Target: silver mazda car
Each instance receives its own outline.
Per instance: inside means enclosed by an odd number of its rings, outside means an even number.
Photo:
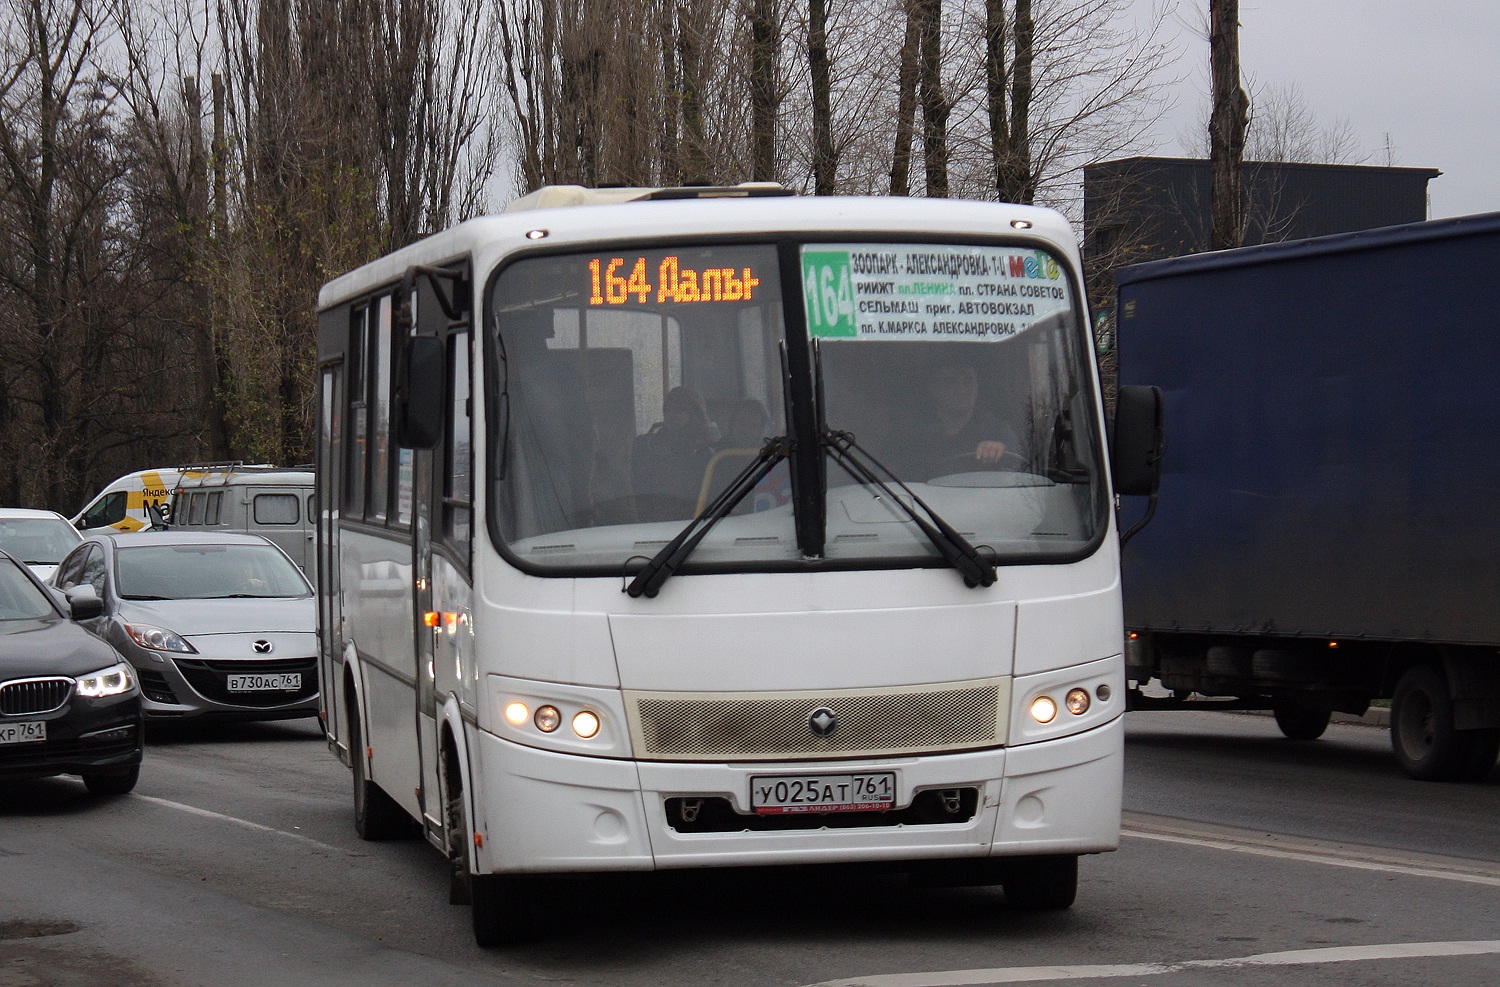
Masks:
[[[79,623],[115,647],[138,672],[146,718],[159,720],[206,716],[246,719],[271,719],[316,716],[318,707],[315,601],[309,583],[284,551],[260,536],[211,533],[108,534],[93,534],[61,561],[50,582],[62,591],[88,583],[104,602],[104,614]]]

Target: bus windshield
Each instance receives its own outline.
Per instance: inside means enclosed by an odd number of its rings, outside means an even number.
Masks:
[[[886,243],[684,244],[526,257],[502,269],[489,294],[491,394],[501,398],[492,476],[496,532],[521,567],[544,573],[618,572],[657,554],[772,442],[815,439],[824,450],[816,470],[781,458],[691,553],[693,566],[773,568],[801,564],[810,553],[849,565],[937,565],[941,552],[906,507],[921,503],[996,563],[1077,556],[1098,538],[1106,518],[1085,331],[1065,267],[1049,255],[1027,247]],[[808,552],[808,519],[793,516],[811,489],[824,509],[815,521],[817,553]],[[792,373],[808,373],[811,408],[788,399]],[[800,283],[784,286],[780,271],[800,268]],[[809,359],[787,359],[791,348],[801,348]]]

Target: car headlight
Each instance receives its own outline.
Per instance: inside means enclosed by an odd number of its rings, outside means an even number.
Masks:
[[[120,663],[110,667],[75,679],[77,695],[90,698],[98,698],[124,694],[135,688],[135,676],[130,665],[126,663]]]
[[[126,623],[124,628],[128,636],[139,646],[156,651],[187,653],[195,653],[195,649],[178,634],[170,630],[150,625]]]

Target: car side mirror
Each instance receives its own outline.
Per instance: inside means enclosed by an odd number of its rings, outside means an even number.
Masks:
[[[104,611],[104,602],[91,584],[81,584],[65,590],[65,596],[69,604],[71,618],[76,621],[90,619],[102,615]]]
[[[1118,388],[1112,446],[1112,471],[1115,494],[1151,496],[1158,491],[1165,438],[1163,424],[1163,400],[1160,388],[1153,386],[1128,385]]]

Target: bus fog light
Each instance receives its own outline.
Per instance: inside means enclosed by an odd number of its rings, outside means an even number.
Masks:
[[[504,712],[505,719],[513,726],[522,726],[530,717],[530,711],[526,704],[521,702],[511,702],[505,707]]]
[[[1037,722],[1045,724],[1051,722],[1057,714],[1057,706],[1054,700],[1047,696],[1040,696],[1032,701],[1030,708],[1031,715]]]
[[[1091,702],[1089,694],[1084,688],[1073,688],[1066,695],[1066,705],[1069,712],[1074,715],[1081,715],[1089,709]]]
[[[572,726],[574,733],[582,739],[591,739],[597,734],[600,728],[600,721],[597,715],[592,712],[586,710],[578,713],[573,717]]]
[[[561,714],[555,706],[549,705],[543,705],[537,709],[534,719],[536,727],[544,733],[551,733],[557,730],[561,722]]]

